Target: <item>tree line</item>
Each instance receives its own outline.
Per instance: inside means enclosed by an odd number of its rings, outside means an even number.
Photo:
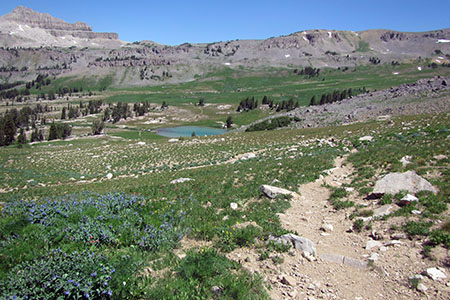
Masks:
[[[309,77],[311,78],[320,76],[319,75],[321,70],[319,69],[321,68],[317,68],[309,67],[310,66],[303,68],[299,70],[300,69],[294,69],[293,73],[299,75],[304,75]]]
[[[319,100],[318,101],[315,95],[311,97],[310,101],[309,106],[320,105],[337,102],[338,101],[349,98],[357,94],[363,93],[367,92],[365,87],[361,88],[363,89],[357,89],[356,91],[351,88],[339,91],[340,90],[336,90],[331,93],[322,94]]]

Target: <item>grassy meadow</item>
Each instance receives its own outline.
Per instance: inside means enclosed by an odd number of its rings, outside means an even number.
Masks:
[[[111,89],[94,96],[108,103],[149,101],[154,104],[168,103],[174,107],[174,119],[162,124],[144,124],[145,119],[134,118],[105,126],[107,135],[29,144],[19,148],[12,146],[0,148],[0,281],[1,299],[268,299],[269,284],[259,275],[250,273],[224,255],[237,248],[245,247],[262,253],[261,259],[267,259],[269,253],[284,252],[289,248],[264,242],[270,237],[288,233],[281,225],[278,214],[289,208],[290,197],[266,198],[261,194],[260,186],[266,183],[294,191],[302,184],[313,181],[333,166],[335,157],[346,155],[356,170],[352,186],[363,196],[369,194],[378,175],[396,171],[414,170],[441,189],[437,195],[421,194],[419,203],[401,209],[392,217],[401,219],[404,227],[394,228],[420,240],[427,251],[436,246],[450,247],[450,219],[447,211],[450,175],[448,168],[450,120],[448,114],[409,116],[344,126],[313,129],[295,129],[242,133],[231,132],[218,136],[181,138],[173,143],[148,130],[167,125],[190,125],[215,126],[230,114],[237,125],[245,125],[273,112],[258,109],[247,113],[235,113],[238,103],[245,97],[261,98],[266,95],[278,101],[293,98],[306,106],[311,98],[337,89],[354,88],[381,89],[437,75],[449,75],[449,68],[416,70],[419,62],[399,65],[363,66],[345,70],[323,70],[317,79],[292,74],[291,70],[265,70],[260,75],[242,70],[221,69],[189,83],[122,90]],[[355,217],[361,210],[351,204],[340,206],[338,201],[345,200],[345,191],[334,191],[336,209],[345,209]],[[86,135],[90,122],[72,122],[75,130]],[[404,166],[399,161],[405,155],[411,156],[411,164]],[[373,142],[361,142],[359,138],[368,135],[374,136]],[[201,108],[193,104],[203,97],[207,105]],[[413,209],[422,209],[426,212],[419,216],[410,214]],[[182,241],[189,241],[194,247],[184,250]],[[396,197],[382,199],[383,203],[395,203]],[[369,224],[357,224],[360,230],[369,230]],[[179,116],[190,113],[194,116],[181,121]],[[67,100],[56,100],[54,106],[65,105]],[[182,183],[170,183],[179,178],[191,179]],[[221,110],[217,105],[228,105],[232,108]],[[70,102],[79,103],[74,97]]]

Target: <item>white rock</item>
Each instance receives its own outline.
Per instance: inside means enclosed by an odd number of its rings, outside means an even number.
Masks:
[[[262,185],[260,188],[263,193],[268,197],[272,199],[278,196],[279,195],[294,195],[295,193],[291,191],[285,189],[267,185]]]
[[[426,275],[432,279],[432,280],[436,281],[438,280],[447,278],[447,277],[440,269],[436,268],[429,268],[425,271],[425,275]]]
[[[190,178],[179,178],[174,180],[173,180],[169,183],[172,184],[182,183],[194,180]]]
[[[434,156],[434,159],[439,160],[447,159],[447,156],[445,155],[439,154],[441,155],[438,155]]]
[[[373,140],[373,136],[365,136],[358,139],[361,141],[369,141],[369,142]]]
[[[413,195],[409,194],[408,194],[405,196],[401,199],[400,198],[399,205],[408,205],[413,202],[418,202],[419,200],[418,198]]]
[[[112,173],[108,173],[106,176],[107,179],[112,179],[113,175]]]
[[[393,240],[386,242],[384,245],[385,247],[398,245],[402,245],[403,243],[401,241],[397,240]]]
[[[422,212],[418,210],[412,210],[411,213],[416,215],[420,215]]]
[[[409,277],[409,280],[416,280],[414,279],[421,281],[419,280],[423,280],[424,278],[422,275],[418,274],[414,275],[413,275]]]
[[[256,158],[256,154],[252,153],[249,153],[241,157],[241,160],[247,160]]]
[[[320,230],[324,231],[325,232],[333,232],[334,228],[332,224],[329,224],[325,223],[321,226]]]
[[[171,143],[178,142],[179,140],[180,139],[171,138],[173,139],[169,139],[168,142]]]
[[[392,205],[386,204],[374,210],[373,217],[380,217],[391,214],[393,207]]]
[[[430,191],[434,193],[439,191],[427,181],[418,175],[413,171],[408,171],[404,173],[393,173],[386,175],[382,178],[377,181],[374,188],[373,193],[376,194],[396,194],[399,192],[404,190],[414,194],[418,192],[423,190]]]
[[[417,290],[424,293],[426,292],[428,288],[422,283],[419,283],[417,286]]]
[[[413,158],[410,156],[405,156],[403,157],[402,157],[400,161],[403,165],[404,166],[405,166],[411,163],[411,161],[409,161]]]
[[[138,145],[145,145],[146,143],[141,141],[136,144]]]
[[[345,191],[348,192],[353,192],[354,190],[354,188],[352,187],[345,187]]]
[[[369,260],[374,262],[378,260],[379,258],[379,254],[377,253],[372,253],[369,258]]]
[[[238,204],[233,202],[231,204],[230,202],[230,207],[232,210],[236,210],[238,208]]]
[[[273,241],[287,245],[292,245],[297,250],[301,251],[305,258],[309,260],[311,259],[307,257],[313,257],[316,253],[316,249],[314,243],[310,240],[309,239],[292,234],[286,234],[276,238],[278,237],[269,237],[269,241]]]
[[[380,247],[382,246],[382,243],[378,241],[372,240],[368,240],[370,241],[367,241],[365,248],[367,250],[369,250],[373,248]]]

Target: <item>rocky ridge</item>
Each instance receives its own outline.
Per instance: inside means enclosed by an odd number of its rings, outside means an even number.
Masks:
[[[68,47],[73,45],[88,46],[92,47],[97,45],[89,43],[85,40],[110,40],[117,42],[104,45],[109,47],[119,47],[121,43],[118,43],[118,33],[94,32],[91,26],[83,22],[69,23],[45,13],[41,13],[29,8],[23,6],[19,6],[11,12],[0,17],[0,38],[5,46],[23,46],[30,47],[51,46]]]
[[[145,40],[140,42],[128,43],[119,40],[116,33],[95,33],[90,26],[81,22],[71,24],[47,14],[40,13],[25,7],[18,7],[12,12],[0,17],[0,47],[5,48],[0,55],[0,66],[7,66],[8,71],[0,75],[6,81],[32,80],[41,69],[50,70],[53,76],[63,73],[72,76],[84,76],[113,75],[113,85],[119,87],[156,85],[163,83],[177,83],[192,80],[197,75],[205,74],[218,67],[229,68],[254,68],[302,66],[311,66],[317,68],[353,67],[372,63],[374,59],[379,63],[390,63],[394,61],[406,61],[418,58],[439,57],[440,63],[447,63],[450,52],[450,29],[443,29],[426,32],[398,32],[390,30],[370,30],[357,32],[332,30],[308,30],[296,32],[285,36],[274,37],[263,40],[236,40],[199,44],[186,43],[174,46],[164,45]],[[61,56],[76,56],[84,58],[71,62],[70,66],[62,72],[58,71],[52,57]],[[39,63],[35,62],[35,52],[32,60],[29,51],[39,51]],[[27,72],[18,71],[27,66]]]
[[[295,126],[299,128],[333,126],[339,124],[349,124],[355,122],[377,119],[381,121],[389,120],[392,116],[401,115],[412,115],[428,113],[435,113],[448,112],[450,109],[450,77],[435,77],[428,79],[421,79],[414,83],[410,84],[403,84],[399,86],[383,90],[370,92],[349,98],[335,103],[306,107],[302,107],[290,112],[277,114],[257,121],[253,123],[238,129],[238,131],[245,131],[248,127],[261,122],[282,116],[296,117],[301,119],[301,122],[296,122]]]
[[[15,22],[27,25],[44,29],[58,30],[79,31],[92,31],[92,27],[83,22],[76,22],[72,24],[66,22],[61,19],[56,18],[47,13],[40,13],[33,10],[33,9],[22,6],[17,6],[11,13],[4,15],[1,19]]]

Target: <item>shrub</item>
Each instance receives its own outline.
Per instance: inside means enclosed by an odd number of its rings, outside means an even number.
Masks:
[[[186,280],[198,280],[202,282],[211,278],[218,275],[226,273],[230,269],[234,269],[238,266],[230,261],[224,256],[219,254],[215,249],[203,249],[198,252],[192,252],[187,255],[180,263],[177,269],[177,272],[180,277]]]
[[[410,221],[403,225],[404,232],[405,231],[409,236],[421,235],[425,236],[429,235],[430,231],[430,229],[429,229],[432,225],[432,223],[422,222],[418,222]]]
[[[450,246],[450,233],[446,232],[442,230],[435,230],[431,232],[430,237],[430,244],[434,246],[437,245],[443,244],[445,246],[449,248]]]
[[[273,130],[277,128],[285,127],[289,125],[293,119],[289,117],[285,116],[286,117],[281,117],[275,118],[268,120],[249,126],[246,130],[246,132],[259,131],[269,130]]]
[[[92,126],[92,134],[94,135],[98,135],[103,131],[104,127],[104,122],[100,120],[94,120]]]
[[[67,254],[58,249],[52,250],[45,257],[35,260],[30,263],[23,263],[15,266],[12,270],[8,281],[0,282],[0,286],[4,297],[14,299],[18,298],[25,299],[109,299],[112,294],[109,284],[111,277],[115,270],[107,263],[105,258],[88,251],[78,252]]]
[[[358,232],[362,232],[361,231],[364,226],[364,221],[361,219],[356,220],[353,224],[353,229]]]

